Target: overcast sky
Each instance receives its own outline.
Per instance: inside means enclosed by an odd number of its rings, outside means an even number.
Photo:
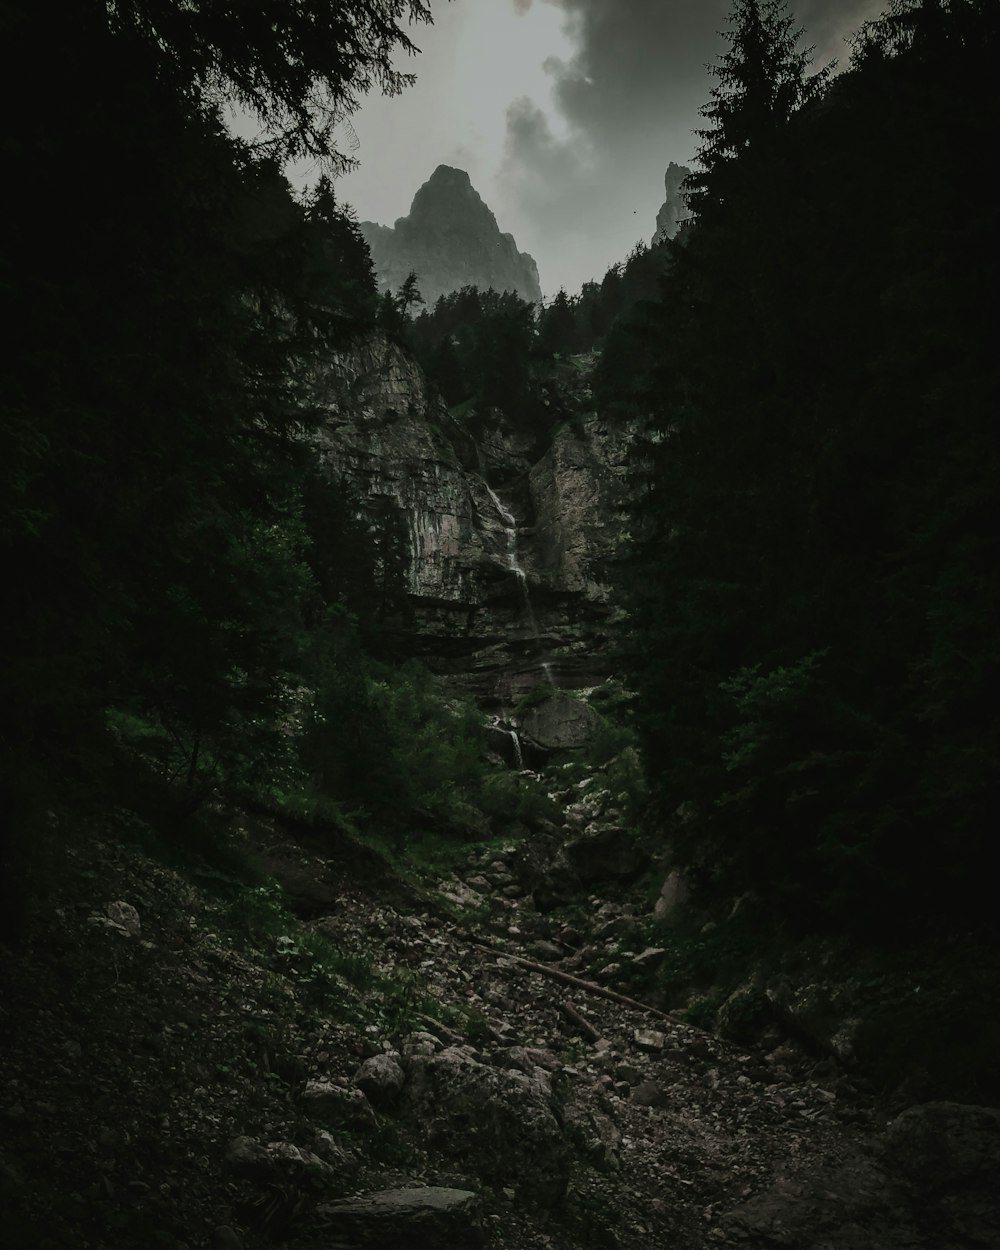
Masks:
[[[706,68],[724,46],[716,33],[724,27],[731,0],[430,0],[436,24],[414,30],[421,55],[400,64],[418,75],[417,84],[398,98],[370,97],[353,120],[360,169],[340,180],[339,191],[362,218],[390,225],[407,211],[416,190],[442,162],[465,169],[501,224],[537,261],[544,293],[551,297],[562,284],[572,291],[626,255],[637,240],[650,241],[663,195],[663,174],[670,160],[689,165],[697,146],[698,111],[712,86]],[[846,36],[883,7],[879,0],[799,0],[791,6],[821,64],[833,57],[847,64]]]

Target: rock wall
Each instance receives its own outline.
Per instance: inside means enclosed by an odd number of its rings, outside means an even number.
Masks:
[[[488,706],[505,707],[544,679],[570,689],[594,684],[609,674],[609,650],[618,614],[608,587],[608,573],[623,539],[620,503],[626,484],[629,431],[591,412],[578,412],[542,440],[498,417],[472,427],[451,417],[407,352],[384,335],[374,332],[351,349],[318,365],[314,382],[326,417],[318,437],[322,459],[332,476],[375,508],[397,508],[408,536],[408,588],[413,610],[411,651]]]
[[[380,286],[396,291],[412,271],[417,273],[420,291],[429,307],[440,297],[468,285],[512,291],[533,303],[541,300],[538,271],[533,257],[519,251],[512,235],[501,232],[493,214],[473,187],[467,172],[441,165],[415,195],[409,214],[397,220],[392,228],[372,222],[362,222],[360,226],[371,251]]]

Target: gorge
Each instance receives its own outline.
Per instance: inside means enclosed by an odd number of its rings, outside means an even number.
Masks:
[[[629,424],[597,414],[585,376],[571,366],[563,394],[568,413],[550,431],[524,429],[496,410],[480,416],[451,414],[407,351],[383,335],[374,334],[323,366],[318,387],[325,416],[317,439],[325,470],[380,517],[389,511],[406,535],[407,588],[412,614],[408,647],[454,687],[474,695],[484,709],[496,713],[509,708],[541,682],[567,691],[593,687],[613,673],[612,646],[619,613],[610,590],[610,571],[621,551],[630,435]]]

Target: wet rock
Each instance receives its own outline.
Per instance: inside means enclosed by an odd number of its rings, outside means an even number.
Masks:
[[[451,1250],[455,1247],[476,1247],[484,1243],[480,1201],[474,1193],[465,1190],[439,1187],[421,1187],[405,1189],[392,1189],[324,1205],[319,1208],[319,1214],[338,1241],[346,1235],[351,1244],[370,1250],[396,1250],[404,1246],[409,1250]]]

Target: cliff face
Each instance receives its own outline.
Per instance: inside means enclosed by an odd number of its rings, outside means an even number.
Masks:
[[[583,410],[555,430],[548,446],[500,421],[473,436],[429,390],[419,367],[403,349],[378,333],[322,366],[317,382],[328,415],[320,436],[321,453],[328,472],[378,509],[396,508],[408,534],[408,584],[413,613],[411,651],[489,706],[503,707],[546,678],[567,689],[594,684],[609,673],[608,651],[617,615],[607,585],[607,570],[622,545],[623,531],[619,502],[625,483],[628,430]]]
[[[690,214],[686,198],[681,189],[682,184],[692,171],[671,161],[665,175],[665,200],[657,215],[656,224],[656,232],[651,241],[653,246],[673,237],[678,233],[681,224]]]
[[[513,235],[501,233],[495,217],[472,186],[467,172],[442,165],[416,193],[408,215],[397,220],[393,228],[366,221],[360,227],[369,245],[381,287],[396,290],[413,270],[418,274],[420,291],[429,307],[440,297],[467,285],[513,291],[532,303],[542,299],[537,267],[531,256],[518,251]]]

